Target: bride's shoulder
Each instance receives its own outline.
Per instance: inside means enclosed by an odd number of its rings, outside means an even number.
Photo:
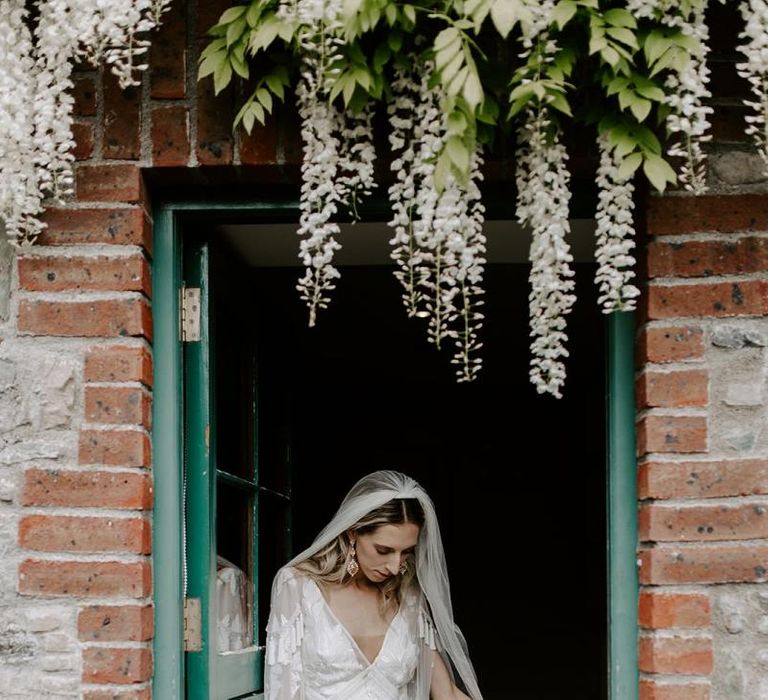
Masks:
[[[285,566],[279,569],[275,577],[275,584],[279,587],[286,585],[299,585],[308,579],[308,574],[292,566]]]

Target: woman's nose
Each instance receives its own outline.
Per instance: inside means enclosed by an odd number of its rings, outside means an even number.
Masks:
[[[386,567],[389,572],[393,575],[397,574],[399,571],[401,558],[399,554],[393,554],[388,559]]]

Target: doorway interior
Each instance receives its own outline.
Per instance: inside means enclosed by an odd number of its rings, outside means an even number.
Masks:
[[[368,236],[349,234],[331,307],[320,312],[316,328],[307,328],[307,312],[295,288],[301,270],[293,265],[296,243],[277,225],[252,226],[208,226],[190,235],[209,240],[218,442],[221,454],[239,444],[255,452],[267,489],[290,493],[290,509],[263,507],[258,515],[256,624],[263,632],[272,575],[286,553],[303,550],[333,513],[347,489],[363,474],[383,467],[405,471],[422,483],[435,501],[445,543],[456,619],[467,639],[485,697],[491,700],[599,700],[607,697],[606,450],[606,381],[605,320],[598,308],[589,251],[577,249],[576,304],[569,318],[568,376],[561,400],[538,395],[528,379],[528,269],[520,239],[490,253],[485,280],[484,367],[472,384],[456,384],[448,350],[439,351],[427,343],[424,320],[406,318],[398,284],[382,252],[387,228],[372,223]],[[218,553],[247,567],[245,550],[235,544],[243,523],[226,501],[226,488],[218,493]],[[255,434],[246,439],[243,414],[251,404],[255,413]],[[370,247],[355,247],[354,238]]]

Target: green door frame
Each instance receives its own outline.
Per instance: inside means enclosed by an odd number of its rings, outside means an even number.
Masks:
[[[154,655],[153,696],[165,700],[184,700],[183,601],[182,483],[183,461],[182,346],[180,336],[179,302],[182,279],[181,271],[182,233],[185,218],[215,215],[228,219],[259,218],[266,220],[298,218],[298,204],[295,200],[225,201],[192,201],[171,199],[157,202],[154,208],[153,311],[154,321],[153,450],[154,458],[153,565],[155,624],[153,647]],[[607,472],[608,658],[609,700],[638,700],[637,625],[638,584],[636,558],[637,512],[633,376],[634,320],[632,312],[607,316]]]

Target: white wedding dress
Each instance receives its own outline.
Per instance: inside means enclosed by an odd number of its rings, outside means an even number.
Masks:
[[[309,577],[291,568],[286,568],[277,573],[267,630],[265,681],[265,700],[417,700],[415,672],[421,654],[431,654],[436,644],[431,621],[418,592],[412,591],[405,596],[385,635],[379,652],[372,663],[368,660],[349,632],[334,614],[316,583]]]

